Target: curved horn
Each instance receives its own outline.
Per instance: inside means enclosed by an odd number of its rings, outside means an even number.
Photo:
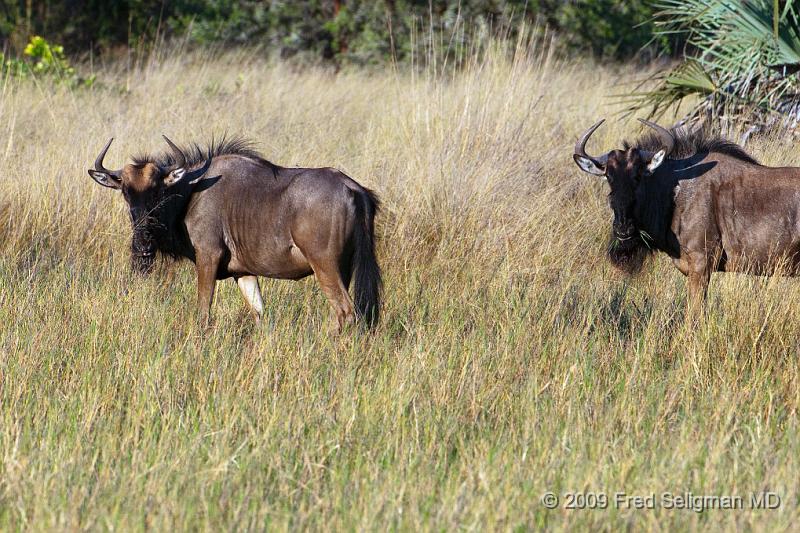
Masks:
[[[179,182],[189,182],[193,183],[200,179],[208,170],[213,159],[210,150],[206,160],[202,167],[187,172],[186,166],[187,162],[184,154],[170,139],[162,135],[166,141],[174,151],[177,157],[175,165],[169,173],[164,179],[164,183],[168,188]],[[195,167],[195,162],[191,164]]]
[[[659,125],[649,121],[639,118],[639,121],[652,129],[657,133],[660,140],[665,151],[665,157],[670,155],[675,145],[675,139],[671,132]]]
[[[608,153],[598,157],[594,157],[587,154],[585,150],[585,146],[588,140],[591,136],[603,123],[606,119],[602,119],[586,130],[576,143],[574,151],[575,155],[590,159],[600,166],[604,166],[608,159]]]
[[[213,158],[210,153],[203,166],[192,171],[187,173],[185,177],[187,181],[192,182],[202,177],[208,170],[211,164]]]
[[[103,165],[104,158],[114,138],[112,136],[109,140],[96,159],[94,164],[95,170],[111,175],[116,176],[118,173],[118,171],[111,171],[105,168]]]
[[[186,163],[186,159],[184,153],[165,135],[161,135],[170,147],[171,147],[177,158],[176,161],[175,168],[183,168]]]

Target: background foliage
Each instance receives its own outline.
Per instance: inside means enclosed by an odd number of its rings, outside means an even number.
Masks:
[[[41,35],[53,42],[62,43],[70,54],[111,50],[123,46],[157,42],[157,36],[189,37],[192,42],[259,45],[278,50],[283,57],[299,54],[313,58],[363,64],[386,61],[393,54],[400,60],[406,59],[416,35],[421,34],[428,38],[439,38],[452,47],[465,46],[473,35],[506,30],[512,38],[521,22],[544,23],[561,34],[566,47],[600,56],[621,59],[633,56],[653,39],[652,10],[645,1],[585,0],[576,1],[554,0],[325,0],[275,1],[239,0],[127,0],[116,2],[101,0],[0,0],[0,37],[7,49],[20,52],[32,34]]]

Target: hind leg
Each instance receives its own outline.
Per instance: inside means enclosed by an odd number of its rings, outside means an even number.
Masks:
[[[335,261],[319,261],[321,262],[310,261],[313,270],[317,280],[331,305],[336,322],[333,328],[334,333],[340,333],[346,326],[355,322],[355,315],[354,306],[340,273],[339,266]]]
[[[236,279],[236,281],[244,298],[255,315],[256,322],[260,322],[264,309],[263,303],[257,278],[256,276],[243,276]]]
[[[339,263],[339,267],[340,277],[343,283],[345,290],[349,292],[349,290],[353,275],[353,260],[352,253],[344,253]]]

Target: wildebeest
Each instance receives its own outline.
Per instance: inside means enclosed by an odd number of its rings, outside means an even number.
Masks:
[[[800,167],[768,167],[760,164],[736,144],[703,131],[688,132],[682,129],[668,130],[654,123],[641,121],[656,131],[622,147],[594,157],[587,154],[585,148],[588,139],[601,124],[601,120],[586,131],[575,144],[574,159],[582,170],[605,178],[610,186],[609,202],[614,214],[608,257],[616,266],[630,274],[638,273],[647,255],[655,251],[665,252],[688,279],[690,307],[696,308],[704,302],[711,274],[715,272],[741,272],[765,275],[780,273],[800,275]]]
[[[375,194],[343,173],[331,168],[284,168],[266,160],[241,139],[224,140],[203,151],[197,145],[183,150],[164,137],[171,150],[155,156],[138,156],[119,170],[107,170],[103,163],[113,138],[103,148],[88,174],[100,185],[120,190],[129,207],[133,230],[131,257],[133,269],[145,275],[152,270],[156,252],[178,258],[188,258],[196,264],[198,307],[203,324],[209,321],[216,280],[233,278],[258,319],[264,311],[257,276],[295,280],[314,274],[333,308],[337,331],[359,316],[370,327],[378,321],[381,283],[381,272],[375,256],[374,218],[380,205]],[[355,305],[347,291],[355,269]]]

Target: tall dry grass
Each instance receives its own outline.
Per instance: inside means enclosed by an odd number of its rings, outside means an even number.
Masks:
[[[103,86],[73,93],[41,82],[3,84],[0,106],[0,529],[385,529],[683,529],[700,527],[787,530],[797,523],[800,462],[799,282],[728,275],[713,278],[708,317],[696,327],[684,323],[685,281],[661,256],[637,280],[623,280],[603,259],[610,217],[603,183],[578,171],[571,159],[573,140],[587,125],[616,111],[608,98],[631,73],[553,57],[537,45],[518,49],[513,61],[498,52],[482,56],[454,75],[401,69],[333,74],[321,69],[296,70],[242,51],[218,57],[175,55],[131,72],[115,65],[99,71]],[[204,334],[195,323],[193,270],[190,263],[164,264],[146,281],[128,269],[129,222],[122,196],[93,183],[85,172],[109,135],[116,137],[107,164],[120,166],[132,152],[162,149],[161,132],[177,140],[202,142],[225,131],[253,138],[265,156],[282,165],[336,166],[380,193],[385,205],[379,217],[379,257],[385,273],[384,319],[374,334],[327,337],[328,306],[314,281],[262,283],[268,315],[260,327],[253,324],[233,283],[220,284],[212,329]],[[683,493],[744,496],[767,489],[783,498],[778,510],[632,510],[610,506],[602,510],[547,509],[540,503],[541,494],[570,492]],[[750,147],[767,164],[800,164],[798,151],[775,138]],[[635,121],[612,120],[592,139],[595,146],[611,147],[636,134]]]

